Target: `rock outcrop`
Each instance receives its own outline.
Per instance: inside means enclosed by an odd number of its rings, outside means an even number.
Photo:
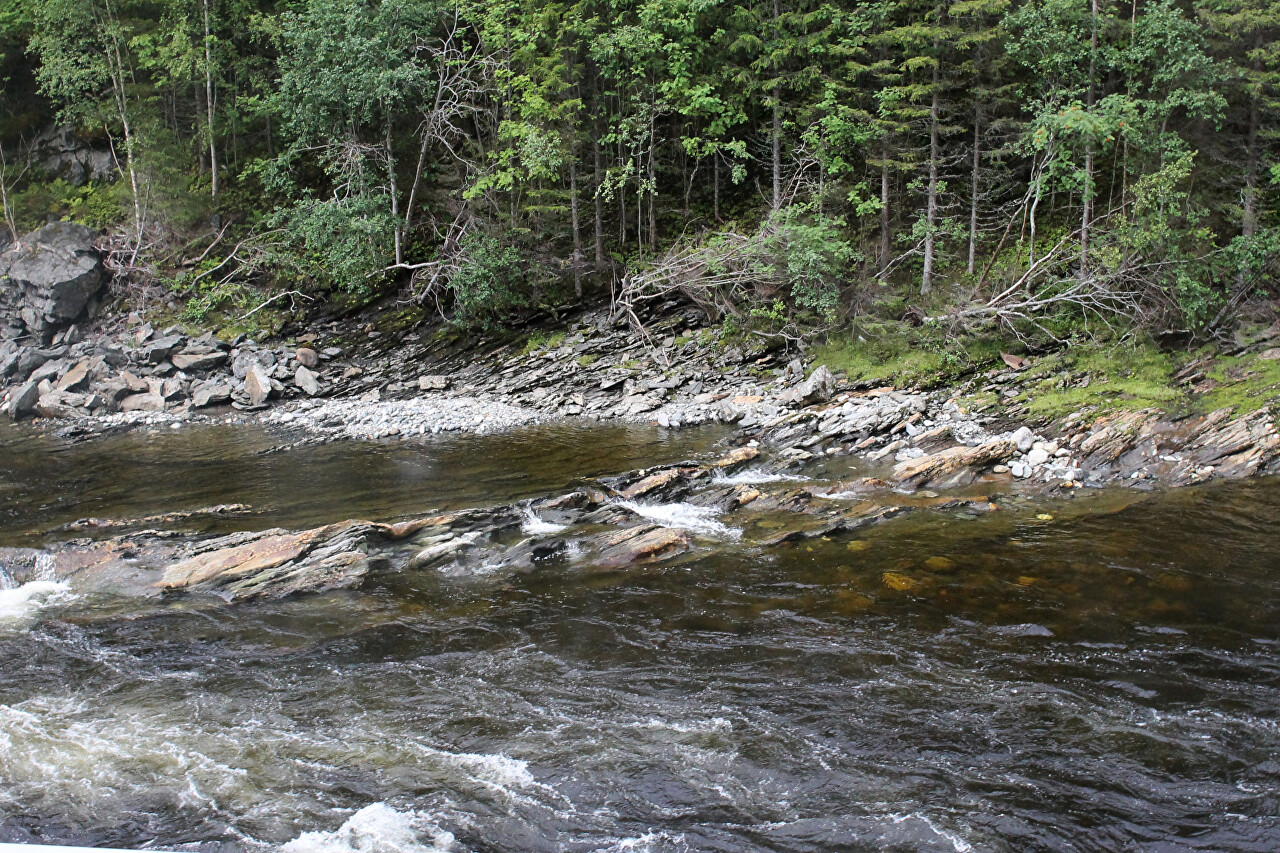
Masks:
[[[95,313],[99,295],[107,279],[101,255],[93,244],[94,232],[82,225],[60,222],[50,224],[27,235],[0,255],[0,339],[22,340],[47,346],[57,334],[76,322]]]

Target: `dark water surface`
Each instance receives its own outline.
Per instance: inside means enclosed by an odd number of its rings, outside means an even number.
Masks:
[[[0,609],[0,839],[136,847],[341,853],[357,851],[1277,851],[1280,834],[1280,482],[1262,481],[1150,495],[1108,494],[969,517],[942,510],[910,515],[849,538],[762,550],[726,538],[692,562],[618,572],[559,566],[531,574],[397,575],[362,591],[232,607],[195,600],[166,605],[56,597],[40,610]],[[256,514],[217,525],[297,527],[352,516],[383,518],[552,492],[577,478],[710,451],[717,433],[536,429],[512,437],[468,438],[414,445],[344,445],[252,456],[272,441],[248,431],[208,430],[66,447],[43,438],[0,433],[0,545],[48,541],[50,527],[84,516],[130,516],[232,501],[252,504]]]

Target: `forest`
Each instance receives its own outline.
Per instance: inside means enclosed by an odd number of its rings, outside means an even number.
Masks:
[[[472,328],[500,324],[536,308],[611,297],[619,306],[677,291],[725,321],[839,326],[873,314],[963,326],[990,324],[1057,338],[1080,323],[1119,324],[1199,340],[1226,335],[1240,318],[1267,314],[1279,258],[1280,4],[1272,0],[872,0],[276,0],[6,0],[0,20],[4,97],[0,113],[0,191],[13,238],[50,219],[74,219],[105,230],[117,276],[180,298],[188,320],[251,307],[272,295],[355,305],[395,293]],[[69,170],[47,151],[49,138],[71,139],[92,167]]]

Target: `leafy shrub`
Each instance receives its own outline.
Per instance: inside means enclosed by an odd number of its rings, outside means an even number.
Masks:
[[[457,271],[449,278],[448,288],[454,298],[455,322],[466,327],[490,327],[507,318],[512,311],[531,304],[523,286],[523,272],[520,253],[513,245],[506,245],[493,236],[479,231],[467,234],[462,241]]]

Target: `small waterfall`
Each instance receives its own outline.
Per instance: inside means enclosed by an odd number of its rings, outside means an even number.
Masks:
[[[631,501],[618,501],[616,505],[664,526],[683,529],[700,534],[736,539],[741,536],[741,530],[727,526],[718,520],[721,511],[713,507],[705,507],[685,502],[662,504],[642,504]]]
[[[55,557],[51,554],[42,552],[37,554],[34,560],[33,575],[33,580],[38,581],[57,581],[56,568],[57,562]]]
[[[566,525],[555,524],[542,520],[528,504],[521,508],[524,519],[521,528],[526,535],[546,535],[558,533],[566,529]]]

